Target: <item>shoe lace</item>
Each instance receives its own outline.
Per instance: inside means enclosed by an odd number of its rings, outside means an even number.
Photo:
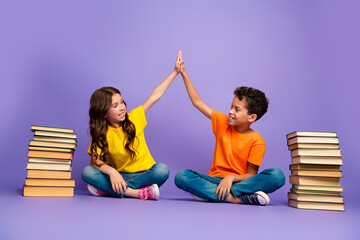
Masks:
[[[150,192],[150,187],[148,187],[140,189],[140,192],[139,193],[140,199],[145,200],[146,200],[150,197],[148,196],[152,196],[148,193]]]
[[[248,195],[241,195],[240,197],[242,201],[243,204],[254,205],[260,205],[260,204],[256,195],[255,194],[252,194]]]

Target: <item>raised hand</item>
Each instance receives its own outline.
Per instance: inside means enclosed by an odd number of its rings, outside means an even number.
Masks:
[[[182,53],[180,50],[180,73],[183,74],[185,73],[185,67],[184,62],[182,58]]]
[[[174,72],[175,70],[177,74],[178,73],[181,71],[182,55],[182,52],[180,51],[178,51],[177,57],[175,65]]]

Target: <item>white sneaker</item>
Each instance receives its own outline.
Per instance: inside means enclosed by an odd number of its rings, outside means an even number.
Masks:
[[[269,204],[270,203],[270,199],[267,194],[261,191],[257,191],[257,192],[251,194],[243,195],[242,195],[238,198],[240,198],[243,204],[254,205],[260,205],[264,206]]]

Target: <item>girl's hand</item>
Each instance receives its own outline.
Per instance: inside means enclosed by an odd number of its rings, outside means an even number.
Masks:
[[[115,169],[112,170],[109,175],[113,190],[117,193],[120,194],[120,193],[123,194],[125,193],[127,184],[124,180],[120,173]]]
[[[177,73],[179,73],[181,69],[182,59],[182,52],[180,51],[178,51],[178,53],[175,65],[174,71]]]
[[[230,194],[231,187],[235,178],[236,177],[232,175],[228,175],[221,181],[217,188],[215,192],[215,196],[218,196],[219,201],[220,200],[224,200],[226,195],[226,193]]]

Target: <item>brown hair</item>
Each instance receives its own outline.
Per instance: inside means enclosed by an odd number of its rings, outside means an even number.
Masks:
[[[234,95],[237,96],[240,101],[241,101],[244,97],[246,102],[246,106],[245,106],[248,111],[248,114],[256,114],[257,116],[256,121],[258,120],[267,112],[269,101],[263,92],[255,88],[242,86],[243,87],[239,87],[234,90]]]
[[[91,163],[99,167],[106,163],[98,164],[96,161],[97,157],[104,162],[109,157],[108,144],[106,136],[108,129],[109,122],[105,117],[112,104],[112,96],[115,94],[121,94],[119,90],[115,88],[111,87],[104,87],[95,91],[92,95],[90,101],[89,118],[90,116],[89,124],[90,132],[92,139],[90,150],[94,157],[91,158]],[[129,118],[126,112],[125,120],[121,122],[122,129],[126,135],[125,142],[124,146],[126,150],[130,155],[131,161],[136,157],[136,152],[133,147],[134,141],[136,137],[136,130],[135,126]],[[96,152],[98,147],[101,151],[100,155]]]

